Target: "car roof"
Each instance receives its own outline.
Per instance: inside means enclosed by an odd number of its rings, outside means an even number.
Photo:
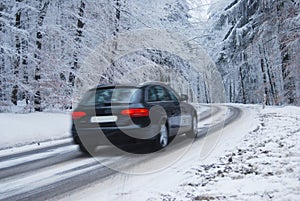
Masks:
[[[138,84],[141,86],[156,85],[169,86],[169,84],[165,82],[156,81],[152,81],[150,82],[146,82]]]
[[[130,84],[102,84],[98,85],[95,87],[89,90],[92,90],[104,88],[122,87],[128,88],[127,87],[137,88],[141,88],[146,86],[155,85],[170,86],[166,83],[157,81],[152,81],[150,82],[145,82],[138,84],[128,83]]]
[[[106,88],[122,87],[126,87],[124,88],[130,87],[135,88],[139,88],[138,85],[128,84],[101,84],[99,85],[98,85],[95,87],[89,90],[97,89]]]

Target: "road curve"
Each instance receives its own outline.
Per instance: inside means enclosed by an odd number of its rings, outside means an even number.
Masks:
[[[8,156],[0,157],[0,200],[46,200],[88,185],[96,181],[106,178],[110,175],[118,173],[118,172],[109,168],[93,158],[89,158],[80,153],[77,146],[69,143],[52,146],[33,151],[29,151]],[[238,119],[242,112],[239,108],[231,106],[206,106],[205,107],[210,107],[210,112],[199,113],[199,120],[204,122],[215,116],[219,118],[220,121],[208,123],[199,128],[199,136],[219,130]],[[110,156],[110,150],[103,149],[103,162],[110,163],[110,158],[115,157],[118,162],[127,160],[125,157],[115,156]],[[143,163],[144,160],[151,160],[150,157],[144,156],[137,159],[134,163]],[[175,148],[187,146],[183,137],[181,142],[175,143]],[[221,107],[227,107],[226,117],[220,116]],[[195,140],[202,140],[202,138],[198,138]]]

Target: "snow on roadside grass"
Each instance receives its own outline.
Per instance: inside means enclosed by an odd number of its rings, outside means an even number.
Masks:
[[[38,144],[42,142],[65,138],[70,137],[69,131],[71,122],[69,113],[42,113],[17,114],[7,113],[0,113],[0,150],[3,149],[22,146],[36,143]]]
[[[300,188],[300,107],[284,107],[280,108],[274,107],[269,107],[259,113],[260,123],[258,128],[247,135],[243,141],[235,149],[227,151],[224,156],[220,157],[217,163],[201,165],[186,172],[187,177],[177,189],[169,193],[162,193],[159,200],[257,200],[299,200]]]

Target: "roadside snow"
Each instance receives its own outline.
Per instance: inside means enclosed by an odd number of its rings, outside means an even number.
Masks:
[[[154,201],[159,200],[169,201],[196,200],[299,200],[300,184],[300,148],[299,144],[300,132],[300,107],[269,107],[262,111],[261,106],[243,105],[238,105],[244,111],[239,120],[223,129],[220,133],[213,133],[195,142],[186,155],[172,165],[160,171],[148,174],[130,174],[122,173],[114,175],[106,179],[61,196],[54,199],[71,200],[129,200],[133,201],[138,200]],[[161,157],[142,162],[144,166],[151,165],[154,159],[161,163],[164,162]],[[218,142],[210,149],[211,144],[218,137]],[[131,169],[139,168],[138,164]],[[164,157],[172,157],[171,154]]]
[[[167,158],[172,158],[178,150],[170,153],[166,152],[162,157],[152,158],[134,166],[125,173],[116,174],[97,182],[60,196],[53,199],[72,200],[139,200],[155,201],[160,200],[263,200],[299,200],[300,190],[300,108],[291,106],[283,107],[268,107],[262,111],[261,106],[253,105],[236,105],[231,105],[241,108],[243,112],[240,118],[220,131],[213,133],[194,142],[185,155],[172,164],[159,171],[151,173],[138,174],[130,173],[157,164],[166,163]],[[0,155],[21,150],[44,146],[44,144],[55,142],[64,143],[71,139],[63,139],[69,137],[70,121],[69,114],[53,113],[8,114],[0,113],[0,151]],[[11,147],[13,149],[4,149]]]
[[[186,178],[173,190],[169,192],[163,192],[154,199],[148,199],[151,200],[247,200],[299,200],[300,194],[300,107],[284,107],[280,108],[274,107],[269,107],[258,114],[260,123],[258,128],[246,135],[244,139],[233,149],[228,149],[224,155],[219,157],[218,162],[202,164],[192,168],[186,172]]]
[[[71,122],[69,114],[65,113],[38,113],[20,114],[4,113],[0,113],[0,150],[15,147],[19,147],[25,145],[36,144],[40,145],[41,141],[42,142],[50,141],[70,137],[69,131]]]

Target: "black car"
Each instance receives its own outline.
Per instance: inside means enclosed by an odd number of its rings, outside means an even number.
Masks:
[[[187,136],[193,138],[197,136],[197,113],[194,107],[186,102],[188,97],[184,94],[179,97],[177,93],[167,85],[159,82],[153,82],[136,85],[105,85],[99,86],[88,91],[84,96],[77,107],[72,114],[72,127],[71,131],[75,143],[79,145],[82,152],[92,152],[97,145],[112,144],[119,147],[119,146],[142,142],[154,142],[153,148],[157,149],[161,149],[167,146],[172,138],[179,134],[185,133]]]

